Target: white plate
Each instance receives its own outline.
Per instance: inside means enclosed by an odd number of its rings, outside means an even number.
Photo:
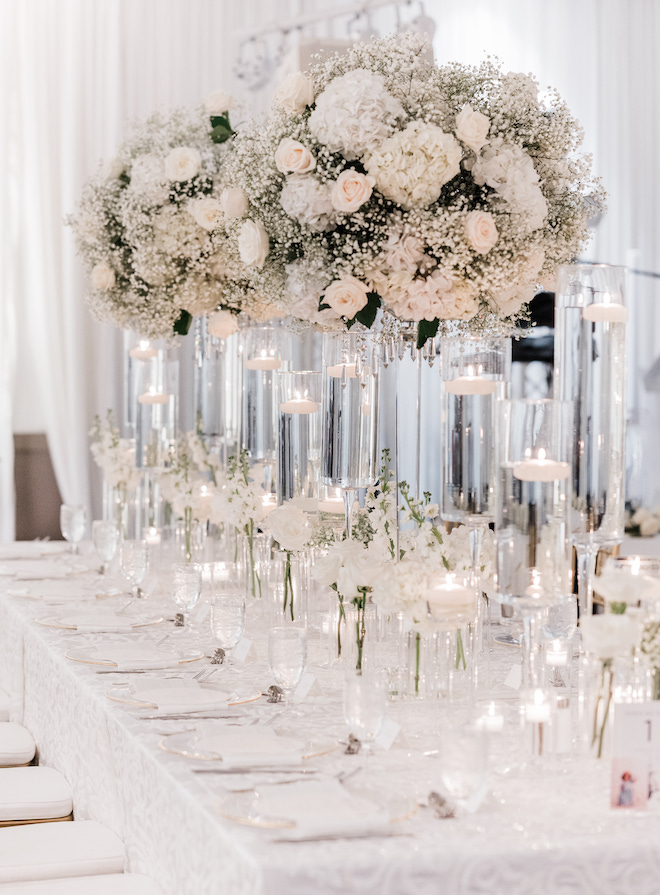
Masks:
[[[199,689],[209,697],[208,703],[196,705],[171,707],[164,706],[157,710],[165,713],[170,712],[178,714],[185,714],[206,711],[214,711],[220,708],[237,705],[258,700],[262,694],[256,689],[237,696],[231,696],[228,692],[216,689],[210,685],[201,684]],[[138,686],[132,685],[128,688],[117,687],[109,689],[106,693],[106,697],[114,701],[127,705],[148,709],[157,708],[157,703],[148,701],[141,697],[149,688],[146,682]],[[157,690],[153,695],[157,698]],[[173,685],[177,682],[172,680]]]
[[[109,613],[80,613],[76,615],[55,616],[37,619],[37,623],[51,627],[73,630],[79,630],[90,633],[122,633],[146,626],[158,624],[164,622],[164,616],[149,617],[126,616]]]
[[[197,730],[188,730],[163,737],[159,744],[160,748],[164,751],[197,760],[214,761],[222,761],[222,756],[213,751],[205,751],[198,746],[199,736]],[[297,748],[303,760],[314,758],[330,753],[338,748],[338,742],[329,738],[319,738],[305,740],[301,738]],[[279,755],[273,755],[272,765],[277,766],[279,761]],[[259,731],[259,727],[251,728],[245,727],[242,731],[248,731],[252,729]]]
[[[127,644],[106,644],[97,646],[70,649],[66,654],[66,658],[78,662],[120,671],[164,669],[182,664],[198,661],[205,657],[202,652],[195,650],[186,651],[156,648],[150,644],[139,645]],[[142,657],[139,652],[143,653]]]

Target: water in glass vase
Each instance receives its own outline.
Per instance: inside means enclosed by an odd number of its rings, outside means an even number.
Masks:
[[[325,484],[346,489],[355,489],[367,487],[373,483],[375,477],[377,421],[375,397],[375,377],[371,372],[363,371],[361,376],[356,376],[355,364],[347,364],[328,369],[325,379],[325,398],[324,405],[322,479]]]

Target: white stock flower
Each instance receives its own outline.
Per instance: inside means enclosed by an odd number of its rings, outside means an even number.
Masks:
[[[460,173],[460,163],[463,153],[461,146],[452,134],[445,133],[438,126],[414,120],[403,130],[382,142],[380,146],[365,157],[365,165],[369,174],[375,178],[376,187],[383,195],[407,209],[418,207],[425,208],[438,199],[443,186]]]
[[[468,241],[477,253],[482,255],[488,253],[498,241],[498,232],[492,215],[488,212],[475,210],[468,213],[465,219],[464,227]]]
[[[274,96],[274,104],[292,114],[297,114],[303,112],[305,108],[313,103],[315,93],[313,80],[301,72],[289,73],[278,86]]]
[[[338,177],[331,190],[331,200],[334,208],[339,212],[350,213],[358,210],[371,197],[375,181],[373,177],[365,175],[352,169],[345,169]]]
[[[370,588],[375,585],[382,571],[382,563],[380,559],[374,556],[359,542],[355,542],[355,548],[345,547],[342,557],[342,561],[337,578],[338,591],[348,600],[358,596],[360,588]],[[347,544],[352,542],[343,542]]]
[[[478,111],[474,111],[470,104],[466,104],[456,118],[456,137],[465,145],[476,153],[481,149],[486,142],[490,126],[490,119]]]
[[[317,97],[315,108],[309,119],[309,127],[312,134],[318,141],[326,145],[331,152],[341,152],[347,160],[359,158],[364,152],[374,149],[393,133],[397,121],[406,115],[401,103],[388,92],[383,76],[364,69],[355,69],[333,79],[325,90]]]
[[[207,330],[211,336],[219,338],[226,338],[238,331],[238,319],[236,314],[226,310],[218,310],[208,316],[207,321]]]
[[[220,201],[221,210],[226,217],[231,219],[244,217],[247,213],[248,209],[248,199],[247,195],[243,189],[239,187],[229,187],[222,190]]]
[[[94,266],[91,272],[91,279],[92,287],[96,290],[104,292],[110,291],[114,287],[116,279],[114,269],[104,262],[102,262]]]
[[[219,116],[224,115],[235,106],[236,102],[235,98],[223,90],[218,90],[206,97],[204,101],[204,106],[209,115],[214,116]]]
[[[244,264],[261,268],[264,264],[269,252],[269,238],[262,221],[255,221],[250,219],[245,222],[241,228],[238,240],[239,255]]]
[[[639,642],[641,633],[639,623],[626,614],[619,614],[608,613],[601,615],[594,615],[586,617],[580,620],[580,629],[584,648],[588,653],[604,662],[629,655]]]
[[[219,201],[210,197],[205,197],[189,201],[187,208],[190,213],[199,226],[208,231],[214,230],[220,223],[222,219],[222,209]]]
[[[319,182],[315,177],[308,175],[294,175],[287,176],[280,198],[282,207],[287,214],[317,232],[322,232],[334,226],[336,215],[332,202],[329,187]]]
[[[268,517],[268,524],[273,538],[279,543],[280,547],[287,551],[295,551],[303,549],[309,541],[311,533],[308,523],[308,516],[302,509],[291,502],[287,502],[272,510]]]
[[[303,174],[308,173],[315,168],[316,162],[310,151],[301,143],[294,139],[286,137],[281,141],[275,153],[275,163],[278,170],[282,173],[294,173]]]
[[[350,320],[368,303],[367,295],[370,290],[367,284],[352,276],[348,276],[335,281],[326,288],[323,298],[324,303],[328,304],[336,314]]]
[[[200,172],[202,160],[200,152],[194,147],[181,146],[175,148],[169,153],[165,159],[165,173],[169,181],[184,182],[190,180]]]

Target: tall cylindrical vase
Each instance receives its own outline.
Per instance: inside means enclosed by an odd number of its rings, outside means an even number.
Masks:
[[[321,372],[305,371],[301,372],[279,372],[278,377],[278,403],[279,409],[277,487],[278,503],[296,498],[308,511],[318,510],[320,461],[320,417],[322,376]]]
[[[580,613],[584,616],[593,613],[593,579],[598,548],[619,544],[623,538],[625,497],[625,383],[627,309],[625,305],[625,268],[605,265],[576,264],[561,266],[558,273],[555,324],[555,398],[574,402],[571,517],[570,524],[578,559]]]
[[[179,392],[179,361],[171,360],[161,362],[155,358],[144,362],[139,372],[138,385],[136,426],[136,466],[141,469],[161,470],[169,466],[171,454],[175,447],[177,432]]]
[[[210,451],[219,453],[224,463],[229,455],[236,453],[239,435],[242,387],[242,367],[239,361],[239,333],[222,337],[215,336],[208,332],[207,317],[201,317],[196,320],[194,370],[195,422],[197,432],[204,438]]]

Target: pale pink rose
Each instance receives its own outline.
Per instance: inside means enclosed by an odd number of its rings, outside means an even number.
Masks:
[[[173,149],[165,159],[165,172],[168,180],[172,181],[183,182],[190,180],[200,172],[202,160],[200,153],[196,148],[183,146]]]
[[[492,215],[488,212],[475,210],[468,213],[465,220],[465,232],[468,240],[477,253],[483,255],[489,252],[498,241],[498,232]]]
[[[314,85],[313,80],[299,71],[286,76],[275,92],[274,101],[276,105],[293,114],[303,112],[305,108],[314,102]]]
[[[91,282],[94,289],[98,291],[106,292],[111,290],[115,284],[115,272],[107,263],[101,262],[94,266],[91,272]]]
[[[219,90],[206,97],[204,104],[206,111],[212,116],[221,116],[226,114],[229,110],[235,106],[236,100],[229,94],[224,91]]]
[[[275,153],[275,163],[278,170],[283,173],[293,173],[304,174],[309,172],[315,168],[316,162],[310,151],[302,144],[298,141],[291,138],[284,138],[280,143]]]
[[[371,196],[375,183],[375,179],[352,169],[346,169],[338,177],[331,191],[331,199],[333,207],[338,211],[348,213],[358,210]]]
[[[248,209],[248,197],[242,188],[238,187],[230,187],[223,190],[220,197],[220,202],[221,210],[227,218],[240,218],[246,216]]]
[[[367,295],[369,291],[369,286],[353,276],[347,276],[339,280],[335,281],[326,288],[323,299],[324,303],[328,304],[336,314],[350,320],[367,304]]]
[[[188,205],[188,210],[199,226],[208,231],[211,231],[217,227],[221,220],[222,212],[220,203],[217,200],[210,197],[205,197],[191,201]]]
[[[221,338],[225,338],[237,332],[238,328],[238,316],[226,310],[219,310],[209,315],[207,319],[207,330],[211,336]]]
[[[474,111],[468,103],[463,108],[456,118],[456,137],[464,144],[477,153],[487,141],[487,138],[490,127],[490,122],[489,118],[481,113]]]

